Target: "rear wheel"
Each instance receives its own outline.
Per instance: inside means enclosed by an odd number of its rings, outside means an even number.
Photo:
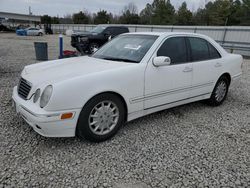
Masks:
[[[124,106],[122,102],[119,97],[113,94],[102,94],[93,98],[85,105],[80,114],[77,125],[76,131],[76,135],[80,137],[80,138],[84,138],[90,141],[97,142],[105,141],[115,135],[116,133],[124,122],[125,112]]]
[[[226,99],[230,83],[228,79],[226,79],[228,78],[224,76],[220,78],[217,82],[214,89],[212,94],[209,100],[208,101],[209,104],[213,106],[217,106],[221,105],[224,101]]]

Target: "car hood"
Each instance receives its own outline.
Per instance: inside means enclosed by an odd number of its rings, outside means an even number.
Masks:
[[[93,34],[90,32],[75,32],[71,35],[74,36],[89,36]]]
[[[132,63],[110,61],[84,56],[82,57],[79,57],[64,59],[50,61],[31,65],[25,67],[22,73],[22,77],[23,77],[30,82],[35,85],[43,83],[51,84],[69,79],[71,79],[75,77],[84,76],[114,69],[118,69],[122,67],[131,66]]]

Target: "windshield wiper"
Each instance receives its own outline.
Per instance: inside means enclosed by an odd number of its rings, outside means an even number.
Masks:
[[[120,58],[106,57],[104,58],[102,58],[102,59],[114,61],[120,61],[127,62],[138,63],[138,61],[132,60],[130,59]]]

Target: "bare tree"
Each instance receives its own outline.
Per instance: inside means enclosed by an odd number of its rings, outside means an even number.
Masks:
[[[124,7],[122,13],[124,13],[129,12],[129,13],[134,15],[137,14],[138,14],[138,9],[136,5],[134,4],[136,3],[130,2],[129,4]]]

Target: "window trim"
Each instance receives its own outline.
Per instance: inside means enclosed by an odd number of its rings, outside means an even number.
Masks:
[[[222,57],[222,56],[218,49],[212,44],[207,40],[201,37],[195,36],[186,36],[186,41],[187,39],[188,46],[190,53],[190,60],[192,63],[199,62],[208,61],[217,59],[221,59]],[[193,61],[193,58],[191,46],[189,38],[195,38],[200,39],[205,41],[208,49],[209,55],[209,59],[199,60]],[[211,58],[210,55],[211,55],[209,47],[208,43],[209,44],[216,50],[220,57],[218,58]]]
[[[180,35],[181,36],[170,36],[162,40],[164,41],[160,44],[155,53],[156,57],[158,57],[158,52],[164,43],[168,40],[172,38],[183,38],[184,40],[186,51],[186,60],[185,62],[177,63],[173,63],[171,62],[169,66],[179,65],[189,63],[191,63],[190,58],[190,56],[191,58],[190,53],[188,49],[188,45],[186,40],[186,36],[182,35],[184,36]]]
[[[211,52],[210,49],[209,44],[214,48],[219,56],[219,58],[213,58],[210,60],[214,59],[218,59],[222,58],[222,57],[218,50],[216,50],[218,49],[213,46],[215,45],[212,45],[208,40],[207,43],[209,51],[209,55],[211,56]],[[210,58],[211,58],[211,57],[210,56]]]

